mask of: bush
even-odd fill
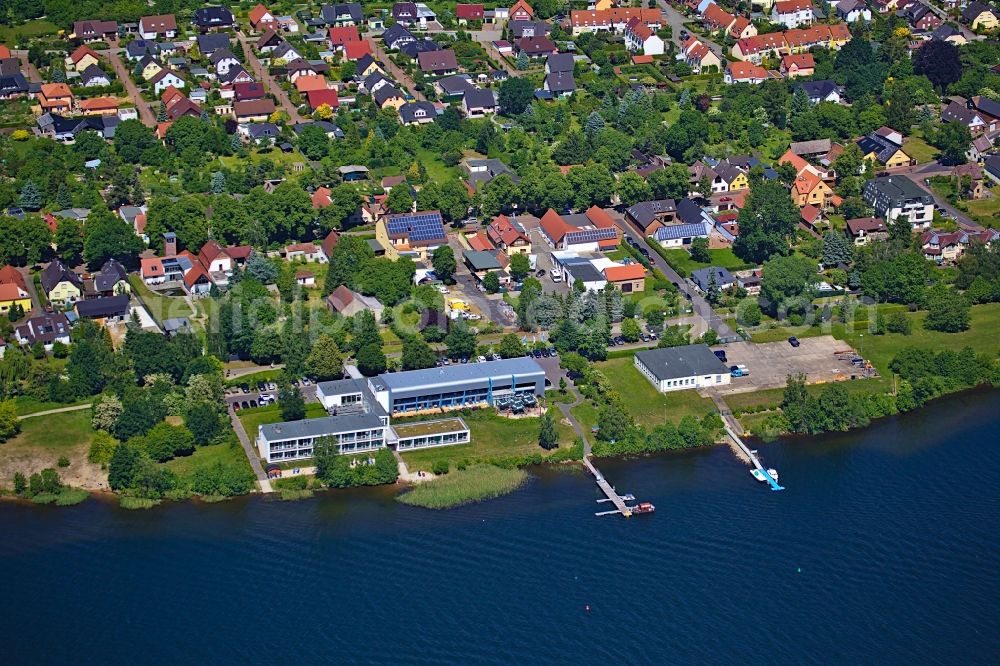
[[[432,473],[436,475],[441,475],[448,474],[450,470],[450,463],[446,460],[440,460],[434,462],[432,466]]]
[[[897,311],[889,314],[885,321],[885,327],[887,331],[910,336],[912,327],[909,319],[903,311]]]
[[[70,463],[69,459],[65,456],[61,456],[58,460],[57,465],[62,468],[69,467]]]

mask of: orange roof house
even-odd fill
[[[790,54],[782,57],[780,67],[780,72],[790,78],[801,76],[810,76],[814,73],[815,67],[815,62],[813,53],[806,53]]]
[[[331,192],[330,188],[321,186],[314,191],[311,197],[312,207],[315,209],[321,209],[332,205]]]
[[[703,21],[710,31],[715,32],[721,30],[729,30],[735,21],[735,17],[724,10],[715,3],[711,3],[704,11],[703,16]]]
[[[490,252],[495,249],[487,236],[481,232],[466,236],[466,240],[467,240],[472,251],[485,251]]]
[[[117,112],[120,102],[118,98],[112,97],[99,97],[79,101],[79,106],[82,112],[86,115],[92,115],[113,114]]]
[[[654,62],[654,59],[652,55],[633,55],[631,59],[634,65],[646,64],[650,64]]]
[[[23,290],[27,291],[26,283],[23,274],[15,268],[6,264],[0,270],[0,284],[15,284]]]
[[[82,45],[73,51],[69,58],[75,69],[81,72],[88,67],[99,62],[99,55],[87,45]]]
[[[37,96],[40,106],[46,111],[67,111],[72,108],[74,98],[69,86],[65,83],[49,83],[41,85],[41,89]]]
[[[517,0],[510,8],[508,16],[510,21],[519,20],[531,20],[535,13],[532,7],[524,0]]]
[[[0,59],[6,59],[11,57],[11,53],[8,47],[4,45],[0,44]]]
[[[262,4],[257,4],[248,14],[248,18],[251,26],[258,32],[267,29],[277,29],[277,21],[274,16],[268,8]]]
[[[324,90],[328,88],[328,84],[326,78],[321,75],[304,75],[297,78],[294,85],[299,92],[304,93],[316,90]]]
[[[604,275],[607,281],[615,285],[624,293],[632,293],[644,291],[645,283],[645,268],[640,264],[634,263],[624,265],[614,266],[610,266],[604,269]]]
[[[339,99],[337,90],[333,89],[324,89],[322,90],[312,90],[307,92],[307,97],[310,108],[314,111],[324,104],[335,110],[339,107]]]
[[[328,35],[332,48],[342,47],[349,42],[361,40],[356,26],[351,25],[349,26],[331,26]]]

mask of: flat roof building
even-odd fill
[[[704,388],[729,384],[731,380],[729,369],[713,353],[705,343],[685,346],[639,351],[634,355],[634,365],[654,386],[661,393],[678,390]]]

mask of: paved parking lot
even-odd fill
[[[838,379],[850,378],[852,374],[860,375],[859,370],[848,361],[836,357],[835,352],[852,350],[849,345],[830,336],[821,336],[801,339],[799,348],[794,348],[786,341],[758,344],[747,342],[734,343],[713,348],[726,350],[728,365],[744,364],[750,369],[750,377],[733,377],[731,385],[719,389],[723,394],[770,388],[784,387],[789,374],[805,373],[809,383],[834,381]]]

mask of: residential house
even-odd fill
[[[45,113],[36,120],[41,135],[45,136],[64,143],[72,143],[80,132],[90,130],[97,132],[103,139],[113,139],[119,120],[117,116],[109,115],[96,115],[92,116],[67,118],[55,113]]]
[[[487,228],[486,235],[493,247],[500,249],[509,257],[515,254],[531,254],[531,242],[527,233],[519,223],[512,221],[505,215],[500,215],[493,219]]]
[[[240,83],[250,83],[254,81],[253,77],[241,66],[234,66],[229,69],[227,73],[218,77],[220,83],[224,86],[234,86]]]
[[[273,13],[267,7],[262,4],[258,4],[248,12],[248,18],[250,25],[255,32],[261,32],[270,29],[278,29],[277,21]]]
[[[671,199],[663,199],[636,203],[625,210],[625,219],[638,229],[644,237],[651,236],[662,226],[673,224],[676,218],[677,208],[675,200]]]
[[[955,101],[951,101],[949,105],[941,112],[941,119],[942,123],[953,122],[957,122],[968,128],[973,137],[980,135],[986,132],[988,127],[982,116],[972,109]]]
[[[50,303],[61,307],[75,302],[81,299],[83,294],[83,282],[80,276],[70,270],[58,259],[54,259],[39,275],[40,283]]]
[[[286,43],[283,37],[274,29],[268,29],[260,36],[255,44],[255,47],[259,54],[266,55],[272,53],[281,44]],[[199,40],[203,38],[212,37],[220,37],[226,39],[226,44],[222,46],[228,47],[228,36],[224,34],[199,36]]]
[[[525,37],[515,41],[514,45],[517,53],[524,53],[530,58],[539,58],[558,53],[558,48],[552,40],[545,36],[540,36],[536,37]]]
[[[870,22],[872,17],[871,11],[863,0],[840,0],[836,5],[836,16],[847,23],[853,23],[859,21]]]
[[[1000,128],[1000,102],[984,96],[976,95],[971,98],[968,104],[971,109],[974,109],[987,125],[987,131],[992,132]]]
[[[483,23],[485,12],[483,4],[466,4],[458,3],[455,8],[455,17],[459,25],[467,25],[470,23]]]
[[[107,297],[131,293],[131,287],[129,283],[126,269],[116,260],[112,258],[106,261],[98,272],[85,282],[84,289],[86,299],[101,297]]]
[[[780,67],[780,73],[789,78],[793,78],[803,76],[813,76],[815,68],[815,62],[812,53],[803,53],[799,54],[790,54],[782,57]]]
[[[272,62],[281,60],[289,64],[303,59],[302,54],[287,41],[281,40],[270,52],[270,58]]]
[[[461,163],[473,188],[478,190],[500,175],[507,175],[515,185],[520,183],[520,177],[499,159],[491,158],[465,158]]]
[[[159,52],[159,48],[156,42],[142,39],[136,39],[125,45],[125,52],[126,58],[130,61],[139,61],[147,56],[152,57],[156,57]]]
[[[458,71],[459,66],[457,60],[454,50],[448,49],[429,52],[423,52],[418,54],[417,58],[420,70],[426,74],[431,74],[437,76],[442,76],[454,74]]]
[[[373,62],[372,57],[372,48],[371,43],[367,40],[348,41],[343,47],[343,56],[345,60],[350,61],[358,62],[367,57],[366,67],[370,67]],[[361,72],[360,66],[356,71]]]
[[[209,294],[213,283],[210,275],[204,267],[198,262],[193,262],[192,267],[184,275],[182,279],[185,290],[192,296],[203,296]]]
[[[748,83],[753,85],[757,85],[767,80],[770,76],[766,69],[750,62],[734,61],[728,63],[725,69],[724,76],[724,82],[728,85],[739,83]]]
[[[60,113],[72,111],[74,100],[74,96],[69,86],[65,83],[43,83],[41,86],[36,98],[43,112],[52,113]]]
[[[564,97],[572,94],[576,89],[575,79],[572,72],[554,72],[545,76],[543,83],[543,91],[550,97]]]
[[[280,137],[280,129],[274,123],[266,122],[253,122],[239,125],[238,132],[245,137],[251,142],[258,145],[263,145],[270,144]]]
[[[742,190],[749,188],[749,178],[746,172],[741,168],[728,159],[712,165],[712,170],[714,174],[712,181],[712,192],[726,192]]]
[[[507,29],[512,39],[519,39],[523,37],[548,36],[551,31],[551,25],[543,21],[512,21],[507,24]]]
[[[980,243],[989,247],[1000,241],[1000,231],[993,229],[986,229],[979,232],[960,230],[953,232],[945,232],[937,230],[929,230],[920,235],[920,244],[925,258],[940,264],[954,264],[973,243]]]
[[[532,7],[524,0],[517,0],[510,8],[508,15],[508,21],[531,21],[535,13]]]
[[[209,60],[218,76],[224,76],[229,73],[230,68],[237,67],[242,67],[241,62],[230,52],[228,48],[221,48],[215,50],[209,58]]]
[[[792,165],[797,174],[791,190],[792,199],[801,210],[810,206],[821,212],[841,203],[840,197],[835,194],[827,181],[831,180],[829,173],[825,170],[808,163],[804,158],[789,149],[779,160],[779,164],[787,163]],[[811,223],[815,221],[816,214],[806,221]]]
[[[917,164],[902,148],[901,134],[888,132],[881,133],[877,130],[856,141],[865,159],[890,168]]]
[[[888,238],[889,233],[888,228],[883,218],[869,217],[867,218],[857,218],[846,221],[846,233],[848,237],[856,245],[865,245],[874,240],[883,240]]]
[[[704,71],[717,71],[721,66],[721,60],[718,55],[696,37],[690,36],[682,45],[681,53],[683,54],[685,62],[690,66],[695,74],[701,73]]]
[[[384,307],[376,298],[364,296],[357,292],[351,291],[348,287],[341,285],[330,294],[326,300],[328,309],[332,312],[339,314],[345,317],[351,317],[365,310],[371,311],[377,321],[381,319]]]
[[[393,20],[398,24],[406,26],[416,26],[419,22],[418,13],[416,4],[412,2],[396,2],[391,9],[391,15]],[[421,28],[426,28],[426,22],[424,22]]]
[[[160,93],[168,87],[172,86],[176,88],[184,88],[186,84],[185,80],[177,73],[168,69],[162,69],[148,81],[153,85],[155,94]]]
[[[333,257],[333,252],[339,241],[339,235],[335,230],[331,230],[324,239],[320,247],[327,262]]]
[[[211,33],[213,34],[198,35],[196,41],[198,50],[203,57],[211,57],[214,52],[221,49],[229,50],[230,46],[229,36],[224,33]]]
[[[235,101],[233,104],[233,115],[238,123],[262,122],[267,121],[271,114],[275,112],[276,108],[274,102],[269,98],[264,98],[255,100]]]
[[[336,111],[339,107],[340,102],[337,90],[333,89],[309,90],[306,95],[310,109],[314,111],[318,109],[322,106],[328,106],[331,110]]]
[[[662,26],[663,20],[660,8],[652,9],[633,7],[614,7],[606,10],[572,10],[570,18],[572,32],[574,36],[588,32],[598,32],[605,31],[623,33],[629,21],[633,18],[638,18],[644,24],[657,31]]]
[[[356,60],[356,72],[355,79],[362,80],[375,73],[384,73],[381,64],[370,55],[363,55]],[[364,44],[370,44],[366,40]]]
[[[117,21],[86,20],[74,22],[71,38],[77,39],[87,43],[98,41],[113,41],[117,39],[118,35],[118,26]]]
[[[250,82],[246,83],[238,83],[233,86],[235,99],[243,101],[261,99],[265,97],[265,90],[262,83],[255,82]]]
[[[977,0],[969,3],[967,7],[962,11],[962,21],[974,31],[978,31],[987,32],[995,30],[1000,26],[1000,11],[993,7]]]
[[[347,43],[352,42],[356,42],[361,39],[358,30],[356,26],[335,26],[328,29],[328,37],[331,47],[335,50],[342,50]]]
[[[122,102],[118,97],[98,97],[79,101],[78,108],[83,115],[117,115],[119,111],[118,105]]]
[[[707,292],[712,286],[714,280],[714,286],[723,291],[728,290],[734,286],[736,282],[735,278],[727,269],[714,266],[700,269],[692,271],[690,280],[694,282],[698,289],[703,292]]]
[[[81,45],[71,53],[66,60],[68,68],[76,71],[81,72],[91,66],[98,65],[100,61],[97,53],[87,45]]]
[[[811,0],[778,0],[774,5],[770,17],[772,23],[780,24],[789,29],[793,29],[803,25],[811,25],[814,20],[814,14]]]
[[[628,23],[624,34],[625,38],[626,47],[629,51],[638,52],[651,56],[660,55],[664,54],[664,41],[658,36],[654,30],[644,23],[637,17],[633,17]]]
[[[930,40],[946,41],[958,46],[962,46],[968,42],[961,30],[948,24],[942,24],[931,33]]]
[[[913,29],[914,32],[920,32],[924,33],[931,32],[942,24],[942,19],[935,14],[928,6],[918,2],[913,2],[897,12],[897,16],[906,20]]]
[[[469,118],[479,118],[484,117],[488,114],[495,114],[499,108],[497,102],[493,89],[488,89],[473,88],[464,94],[462,105],[465,116]]]
[[[32,303],[24,275],[14,267],[7,265],[0,268],[0,313],[7,315],[12,307],[19,306],[25,314],[32,310]]]
[[[643,292],[645,287],[645,269],[641,263],[631,263],[630,264],[607,266],[603,271],[604,276],[608,284],[616,286],[621,293],[625,294]]]
[[[227,7],[214,6],[198,8],[194,14],[193,23],[202,32],[212,31],[234,28],[236,24],[235,19],[231,11]]]
[[[702,23],[709,33],[716,33],[720,31],[728,31],[735,21],[735,17],[721,8],[713,2],[707,5],[702,13]]]
[[[934,200],[930,194],[919,187],[908,177],[900,175],[879,177],[867,181],[863,191],[864,199],[874,207],[876,213],[891,222],[899,218],[907,219],[914,229],[928,229],[933,220]]]
[[[433,103],[425,101],[416,101],[412,102],[405,102],[397,109],[399,116],[400,123],[405,126],[414,125],[419,125],[434,122],[438,115]]]
[[[316,285],[314,272],[306,270],[298,270],[295,274],[295,280],[297,285],[308,287],[313,287]]]
[[[758,35],[757,27],[746,16],[737,16],[728,30],[728,36],[735,40],[744,39]]]
[[[841,99],[840,93],[835,83],[830,80],[814,80],[809,82],[798,83],[793,86],[793,91],[800,89],[804,91],[812,104],[817,104],[820,102],[825,102],[840,103]]]
[[[401,256],[411,256],[425,263],[434,249],[447,243],[447,237],[439,211],[423,211],[412,213],[391,214],[376,222],[376,239],[386,250],[386,256],[394,261]]]
[[[64,345],[69,345],[71,340],[70,335],[70,324],[65,314],[60,313],[48,313],[27,319],[24,323],[16,327],[14,333],[15,338],[20,345],[30,347],[40,343],[46,351],[52,352],[54,343],[58,342]]]
[[[572,250],[580,252],[612,250],[620,245],[621,232],[607,213],[597,206],[593,206],[584,213],[561,215],[551,208],[540,219],[540,226],[543,236],[550,246],[558,250]]]
[[[496,272],[501,279],[501,285],[505,282],[509,282],[509,276],[500,275],[503,267],[498,260],[496,254],[490,251],[470,250],[463,251],[463,261],[475,278],[480,282],[484,280],[487,274]]]
[[[308,262],[314,262],[325,263],[327,258],[321,247],[309,242],[304,242],[286,246],[284,249],[285,258],[290,261],[301,260]]]
[[[403,25],[396,23],[385,30],[382,37],[386,49],[398,49],[408,43],[412,43],[416,41],[416,37],[406,29]]]
[[[547,56],[545,67],[545,74],[558,73],[562,73],[567,72],[572,74],[574,72],[575,62],[572,54],[566,53],[558,53]]]
[[[362,8],[359,3],[340,3],[331,5],[323,5],[321,8],[321,16],[323,20],[328,26],[343,25],[361,25],[364,20],[364,16]]]
[[[377,88],[372,94],[372,98],[381,109],[389,108],[400,109],[406,102],[405,96],[399,89],[391,85],[384,85]]]
[[[703,223],[683,223],[679,224],[668,224],[664,226],[656,226],[655,231],[651,234],[656,242],[664,248],[680,248],[689,250],[694,239],[699,238],[708,238],[711,232],[711,226]]]
[[[106,87],[110,86],[112,82],[109,75],[96,65],[91,65],[80,73],[80,85],[85,88],[90,87]]]
[[[635,366],[660,393],[681,390],[704,388],[728,384],[732,381],[728,367],[714,355],[707,345],[703,344],[646,350],[635,353],[633,361]]]
[[[144,40],[155,40],[159,38],[171,39],[175,37],[177,33],[176,19],[173,14],[140,17],[138,26],[139,34]]]
[[[416,58],[419,53],[433,51],[441,50],[441,48],[436,42],[429,38],[425,38],[411,42],[404,43],[399,47],[399,51],[410,58]]]

